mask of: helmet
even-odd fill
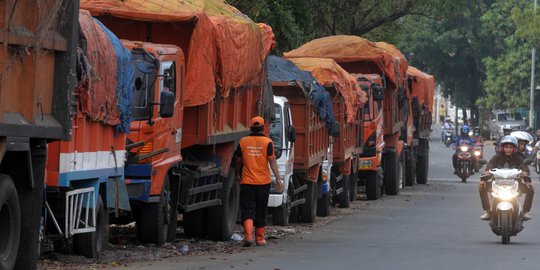
[[[449,117],[448,117],[444,120],[447,122],[451,122],[451,118]]]
[[[505,144],[511,144],[514,146],[514,150],[513,153],[516,153],[518,148],[518,142],[516,138],[513,136],[507,135],[502,137],[499,143],[499,151],[501,154],[505,154],[503,152],[503,148]]]
[[[515,131],[510,134],[510,135],[515,137],[518,141],[527,141],[527,144],[534,141],[534,138],[528,133],[524,131]]]
[[[462,125],[461,132],[461,133],[463,136],[468,135],[469,131],[470,131],[470,127],[466,125],[464,125],[463,127]]]
[[[513,130],[511,126],[509,125],[504,125],[502,129],[503,129],[503,133],[506,135],[510,135],[510,134],[512,131]]]
[[[479,127],[474,127],[473,131],[474,129],[474,135],[476,136],[480,136],[481,131]]]

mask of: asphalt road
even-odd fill
[[[134,263],[122,269],[337,269],[412,269],[416,270],[473,269],[540,269],[540,213],[537,198],[531,211],[534,219],[525,223],[525,229],[510,241],[510,245],[502,245],[499,238],[491,232],[487,222],[479,219],[481,208],[477,187],[479,177],[477,173],[465,184],[453,174],[451,160],[452,150],[445,147],[439,142],[439,130],[435,130],[430,146],[430,169],[428,185],[418,185],[404,189],[399,196],[386,197],[316,230],[309,233],[299,234],[275,241],[264,247],[252,247],[236,254],[227,254],[196,256],[182,256],[160,261]],[[486,147],[486,158],[493,156],[493,147]],[[538,186],[538,176],[534,173],[534,184]]]

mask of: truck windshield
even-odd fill
[[[143,52],[139,52],[137,49],[132,52],[132,62],[134,66],[134,90],[132,102],[132,116],[134,120],[143,120],[148,119],[149,115],[153,112],[153,105],[150,103],[154,101],[154,87],[157,76],[157,65]]]
[[[283,147],[283,124],[282,117],[283,119],[282,110],[283,112],[282,107],[278,104],[274,104],[275,106],[275,119],[270,122],[270,138],[273,142],[274,147],[275,151],[276,159],[280,159],[282,151],[281,150]]]

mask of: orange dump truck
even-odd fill
[[[221,1],[215,0],[178,1],[168,0],[157,3],[140,0],[119,2],[113,1],[83,0],[80,6],[89,10],[119,37],[126,40],[123,44],[131,50],[136,67],[134,102],[132,106],[134,119],[126,148],[129,152],[125,173],[128,191],[140,241],[161,244],[175,239],[178,213],[182,213],[185,236],[206,236],[218,240],[229,240],[236,225],[239,201],[239,184],[234,181],[235,172],[231,165],[235,149],[240,138],[249,134],[249,120],[256,115],[269,116],[273,103],[271,89],[265,87],[264,62],[274,43],[271,29],[263,25],[258,25],[234,8]],[[114,220],[119,223],[130,222],[130,218]]]
[[[56,140],[70,140],[73,90],[75,86],[75,56],[77,35],[78,1],[44,1],[39,4],[32,0],[5,1],[0,4],[0,11],[3,15],[0,20],[3,32],[1,41],[3,52],[0,56],[1,62],[0,75],[2,79],[0,86],[0,269],[35,269],[38,252],[39,233],[45,176],[46,156],[47,143]]]
[[[289,183],[283,192],[278,192],[272,188],[268,205],[272,213],[274,225],[287,225],[289,221],[313,222],[316,215],[327,216],[330,212],[330,196],[332,195],[327,175],[327,167],[331,166],[332,158],[329,159],[329,135],[339,131],[339,125],[335,120],[332,110],[330,96],[321,85],[316,82],[310,72],[301,70],[290,61],[276,56],[270,56],[267,60],[266,67],[267,77],[273,88],[276,115],[276,119],[270,122],[270,137],[274,142],[278,167],[285,183]]]
[[[382,79],[380,75],[376,74],[353,74],[357,80],[362,90],[367,93],[368,99],[363,112],[363,130],[365,146],[364,150],[359,159],[359,180],[361,185],[366,187],[365,193],[368,200],[375,200],[380,197],[381,193],[379,182],[382,182],[383,173],[382,164],[382,154],[385,148],[385,143],[383,135],[383,111],[384,89],[382,86]]]
[[[124,170],[126,134],[130,129],[133,88],[133,67],[131,61],[131,54],[112,33],[91,17],[89,12],[80,9],[79,22],[80,33],[77,43],[77,81],[73,101],[74,113],[71,120],[73,128],[71,141],[58,141],[49,143],[47,153],[46,206],[44,212],[44,235],[54,242],[55,249],[74,247],[75,253],[94,258],[107,247],[108,239],[109,213],[130,212],[130,206],[124,179]]]
[[[341,35],[315,39],[292,51],[285,53],[286,58],[309,57],[329,58],[334,60],[349,73],[372,74],[381,75],[384,89],[383,108],[383,130],[385,146],[382,156],[382,165],[384,173],[384,192],[389,195],[398,195],[402,182],[400,163],[400,158],[404,142],[400,140],[401,130],[406,120],[408,113],[404,106],[407,102],[405,88],[407,63],[405,58],[393,55],[395,48],[389,49],[390,45],[378,44],[356,36],[345,36]],[[376,187],[372,188],[366,187],[367,190],[380,190],[380,181],[375,181]],[[371,151],[374,155],[376,151]]]
[[[412,98],[411,105],[414,122],[414,146],[417,148],[414,150],[416,154],[411,162],[411,168],[416,170],[416,182],[420,184],[426,184],[428,179],[429,160],[429,138],[431,130],[432,116],[435,85],[435,81],[433,76],[425,73],[413,67],[409,66],[407,71],[409,79],[408,80],[408,84]]]
[[[320,85],[325,87],[330,94],[334,114],[340,125],[339,137],[331,141],[333,154],[332,168],[328,171],[330,178],[330,185],[333,191],[333,201],[343,208],[348,208],[351,200],[351,182],[356,186],[357,175],[356,171],[358,158],[363,150],[362,117],[362,109],[367,100],[365,92],[361,91],[354,77],[348,73],[335,62],[331,59],[319,58],[290,58],[290,60],[301,69],[310,71]],[[355,196],[357,191],[353,191]]]

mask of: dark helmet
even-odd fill
[[[466,136],[467,134],[467,137],[470,130],[470,127],[466,125],[465,125],[463,126],[462,126],[461,130],[461,134],[462,136]]]
[[[516,153],[518,149],[518,140],[513,136],[507,135],[502,137],[499,143],[499,152],[502,154],[504,154],[503,149],[505,144],[512,144],[514,147],[513,153]]]

